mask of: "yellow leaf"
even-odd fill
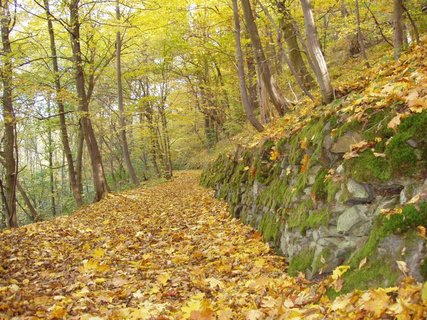
[[[423,226],[418,226],[417,228],[417,232],[420,237],[426,240],[427,240],[426,234],[427,232],[426,228]]]
[[[301,149],[306,150],[308,149],[308,141],[307,137],[303,137],[305,138],[301,140],[300,145]]]
[[[403,114],[399,114],[397,115],[389,122],[387,126],[389,127],[387,128],[390,128],[394,130],[396,130],[399,125],[400,125],[401,121],[402,117],[403,119]]]
[[[63,307],[59,305],[55,305],[51,311],[49,315],[49,319],[61,319],[65,317],[67,313],[67,310],[63,308]]]
[[[423,286],[422,287],[421,294],[422,300],[424,305],[427,306],[427,282],[424,282]]]
[[[308,155],[306,154],[305,154],[301,162],[301,173],[305,173],[307,171],[309,163],[309,159],[310,159]]]
[[[360,261],[358,268],[359,270],[365,265],[367,261],[367,257],[366,257]]]
[[[387,308],[389,306],[390,298],[385,291],[381,289],[377,289],[363,294],[362,299],[364,302],[362,307],[363,309],[373,313],[376,317],[381,317],[384,312]]]
[[[164,274],[161,274],[157,276],[157,280],[162,286],[166,285],[167,281],[168,282],[171,277],[171,275],[167,273],[162,273]]]
[[[92,257],[96,259],[99,259],[103,257],[105,253],[103,249],[101,248],[97,248],[99,249],[94,250],[93,254],[92,252]]]
[[[278,152],[276,149],[272,149],[274,150],[271,150],[270,155],[270,160],[274,161],[278,159],[280,156],[279,150]]]
[[[406,275],[409,271],[407,265],[405,261],[396,261],[397,264],[400,271]]]
[[[258,310],[251,310],[247,313],[246,318],[248,320],[259,320],[264,319],[264,313],[262,311]]]
[[[332,275],[332,279],[336,280],[342,277],[343,274],[347,272],[350,268],[350,266],[347,266],[343,265],[335,268]]]

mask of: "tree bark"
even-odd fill
[[[7,216],[7,225],[10,227],[18,227],[16,204],[16,190],[18,170],[16,137],[16,122],[13,104],[13,79],[12,52],[10,39],[11,25],[10,4],[8,0],[0,1],[1,11],[1,21],[2,55],[2,68],[1,73],[3,88],[3,95],[2,99],[3,105],[3,118],[5,130],[4,137],[5,180],[5,184],[3,187],[4,197]]]
[[[269,64],[264,52],[258,31],[252,11],[249,0],[241,0],[245,22],[250,36],[252,45],[254,50],[255,61],[259,66],[260,73],[260,77],[264,83],[270,99],[275,108],[280,116],[283,116],[286,110],[291,106],[291,102],[286,98],[282,95],[275,82],[273,78]]]
[[[249,121],[257,131],[261,132],[265,129],[256,117],[253,112],[254,108],[251,104],[251,100],[249,98],[246,86],[245,74],[244,70],[243,57],[240,34],[241,30],[240,25],[237,0],[233,0],[233,8],[235,28],[236,48],[238,67],[238,75],[242,102],[246,113],[247,118]]]
[[[70,186],[77,206],[80,207],[83,203],[81,192],[78,182],[71,149],[70,145],[66,120],[64,103],[61,97],[62,93],[62,87],[59,74],[59,68],[56,45],[55,35],[52,20],[52,18],[49,7],[49,0],[44,0],[44,4],[46,12],[50,45],[52,65],[55,79],[54,80],[56,95],[56,101],[58,108],[62,143],[66,159]]]
[[[333,100],[334,94],[326,62],[320,46],[318,38],[312,10],[310,0],[301,0],[304,17],[308,47],[309,52],[313,61],[316,78],[319,84],[322,97],[324,103],[328,103]]]
[[[394,47],[394,57],[397,61],[399,59],[403,48],[404,39],[403,34],[403,0],[394,0],[394,16],[393,20],[394,26],[394,39],[393,43]]]
[[[123,94],[122,76],[121,63],[121,47],[122,49],[121,35],[120,31],[117,31],[116,36],[116,68],[117,80],[118,98],[118,102],[120,122],[120,136],[122,144],[122,150],[123,156],[125,163],[131,182],[136,186],[140,183],[133,166],[131,161],[129,148],[126,131],[126,122],[124,109]],[[120,19],[120,12],[119,1],[117,0],[116,5],[116,17],[119,22]]]
[[[85,80],[82,55],[80,43],[80,32],[79,9],[79,0],[72,0],[69,5],[71,30],[70,34],[72,43],[73,61],[74,59],[76,86],[79,103],[79,110],[81,113],[81,121],[83,132],[91,162],[92,174],[95,191],[95,201],[98,201],[105,197],[109,191],[109,187],[106,180],[100,151],[93,128],[89,112],[89,103],[86,92],[85,84]]]

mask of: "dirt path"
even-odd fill
[[[365,319],[405,312],[402,306],[409,307],[408,316],[425,316],[425,311],[420,302],[419,286],[408,282],[403,288],[382,292],[376,291],[347,295],[333,302],[322,296],[326,289],[326,282],[315,286],[304,279],[288,277],[283,259],[272,254],[257,232],[229,217],[227,205],[212,198],[212,192],[197,185],[198,173],[181,173],[173,181],[147,189],[139,189],[117,195],[111,195],[102,202],[84,208],[71,216],[0,233],[0,318],[37,319],[279,319]],[[380,299],[372,306],[366,301]]]

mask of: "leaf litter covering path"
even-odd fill
[[[120,194],[111,195],[104,201],[84,208],[71,216],[5,231],[0,234],[0,318],[31,319],[237,319],[372,319],[380,318],[424,319],[427,314],[420,297],[420,286],[408,279],[400,287],[351,293],[331,302],[324,294],[328,286],[337,286],[345,268],[337,269],[334,275],[319,284],[311,283],[303,278],[292,278],[287,276],[283,259],[273,254],[257,232],[229,217],[227,206],[212,197],[212,192],[197,186],[198,173],[182,173],[171,182],[146,189],[140,189]]]

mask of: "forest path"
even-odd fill
[[[198,172],[181,173],[172,181],[146,189],[141,188],[120,194],[112,194],[99,203],[87,206],[70,216],[6,231],[0,234],[0,318],[17,316],[21,319],[45,318],[50,319],[243,319],[356,319],[363,315],[371,315],[375,318],[376,307],[379,315],[394,314],[400,305],[396,302],[397,288],[389,292],[378,293],[374,307],[366,303],[366,297],[359,293],[332,302],[323,295],[326,288],[325,283],[313,284],[302,278],[292,278],[287,275],[283,259],[273,254],[257,232],[234,219],[230,219],[227,206],[212,197],[212,192],[198,186]],[[406,284],[405,304],[419,298],[419,286]],[[422,306],[413,304],[415,309],[422,312]],[[393,300],[388,294],[393,293]]]

